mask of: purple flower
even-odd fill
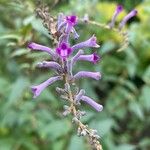
[[[66,16],[65,18],[63,14],[61,14],[58,16],[57,29],[58,31],[62,31],[63,28],[65,31],[65,33],[69,34],[74,28],[73,28],[77,23],[77,17],[75,16]]]
[[[100,47],[96,42],[96,37],[93,35],[91,38],[86,41],[79,43],[73,46],[72,47],[73,52],[75,50],[84,48],[89,47],[93,47],[97,48]]]
[[[41,85],[33,86],[31,87],[32,91],[33,95],[34,94],[33,98],[35,98],[40,95],[43,90],[48,86],[57,81],[63,79],[59,76],[54,76],[56,77],[52,77],[40,84]]]
[[[65,58],[69,57],[70,53],[71,55],[72,50],[68,45],[67,43],[61,43],[59,47],[57,48],[56,49],[56,53],[60,55],[59,56],[63,57],[61,58]]]
[[[77,21],[77,17],[75,16],[66,16],[66,23],[67,23],[65,32],[68,34],[72,31],[73,27],[76,25]]]
[[[82,60],[92,62],[95,64],[99,62],[100,58],[100,57],[95,51],[93,54],[87,55],[81,55],[76,59],[78,60]]]
[[[118,14],[118,13],[122,12],[123,8],[122,5],[118,5],[116,9],[116,13]]]
[[[118,5],[116,9],[112,18],[112,20],[110,24],[109,24],[111,28],[113,28],[116,20],[117,16],[122,12],[123,8],[121,5]]]
[[[123,19],[121,23],[119,25],[119,29],[121,30],[128,20],[135,16],[136,14],[137,16],[137,10],[133,9],[135,10],[133,10],[126,15]]]
[[[42,83],[38,85],[34,86],[31,87],[33,95],[33,99],[34,98],[38,97],[45,88],[55,82],[59,80],[65,79],[64,78],[64,76],[68,77],[66,79],[71,81],[74,80],[82,78],[92,78],[98,80],[101,78],[101,74],[99,72],[81,71],[80,71],[74,75],[73,76],[72,69],[74,64],[79,60],[87,61],[91,62],[95,64],[96,63],[100,60],[100,57],[96,52],[92,54],[84,55],[84,50],[83,52],[82,48],[96,48],[100,47],[96,42],[97,39],[94,35],[90,38],[87,40],[77,44],[71,47],[69,41],[71,32],[76,40],[79,36],[74,27],[77,23],[77,17],[73,15],[71,16],[65,16],[61,13],[58,17],[57,26],[58,40],[58,44],[54,52],[51,48],[35,43],[32,42],[28,44],[28,48],[35,50],[42,51],[46,52],[52,56],[53,60],[51,61],[45,61],[38,63],[38,67],[42,68],[51,68],[55,70],[56,76],[50,78]],[[76,92],[73,96],[74,104],[79,105],[81,100],[86,103],[90,105],[98,111],[101,111],[103,108],[103,106],[97,103],[93,100],[85,95],[85,90],[81,89],[81,90]],[[58,88],[60,89],[56,88],[62,98],[69,100],[69,99],[66,94],[71,91],[72,85],[71,88],[69,83],[66,83],[64,89]],[[70,58],[69,57],[72,53],[73,51],[78,49],[80,49],[79,50],[75,55]],[[67,111],[63,114],[67,114],[71,112],[69,111],[65,110]]]
[[[57,57],[54,51],[50,49],[50,48],[36,43],[32,42],[28,43],[28,48],[32,49],[30,50],[35,50],[47,52],[49,54],[54,58],[56,58]]]
[[[85,102],[91,106],[96,110],[99,112],[102,111],[103,107],[103,106],[95,102],[94,100],[87,96],[83,96],[82,95],[81,100]]]
[[[74,39],[78,39],[79,37],[79,35],[73,27],[72,31],[74,35]]]
[[[92,78],[98,80],[102,77],[101,76],[100,72],[93,72],[83,71],[79,71],[78,73],[74,75],[74,79],[87,78]]]
[[[60,65],[56,62],[52,61],[42,61],[44,62],[40,62],[36,65],[41,68],[41,67],[50,68],[57,70],[61,70],[62,69]]]
[[[58,15],[57,24],[57,29],[60,30],[61,28],[62,27],[63,27],[65,22],[64,21],[64,17],[63,13],[59,13]]]

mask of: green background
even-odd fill
[[[131,9],[135,8],[138,10],[138,14],[135,18],[130,20],[127,25],[130,43],[128,48],[121,52],[116,51],[120,45],[121,40],[118,34],[107,30],[89,25],[79,25],[75,28],[80,35],[78,42],[88,39],[93,34],[97,35],[98,42],[101,46],[97,51],[102,57],[100,63],[96,65],[88,63],[79,63],[75,66],[74,71],[83,70],[100,71],[102,75],[101,81],[96,81],[89,79],[85,79],[77,83],[81,88],[85,88],[88,95],[104,106],[103,111],[98,113],[89,106],[83,104],[79,109],[87,111],[87,116],[83,117],[83,122],[89,124],[90,127],[97,129],[100,136],[102,145],[104,150],[150,150],[150,116],[150,53],[150,0],[115,0],[111,1],[85,0],[54,0],[56,1],[45,0],[44,3],[50,7],[51,14],[56,16],[60,11],[67,15],[74,13],[80,17],[88,12],[90,19],[106,24],[110,21],[117,3],[122,4],[126,10],[117,18],[117,24]],[[36,1],[24,0],[0,0],[0,150],[88,150],[88,144],[85,139],[76,135],[76,126],[72,125],[71,121],[71,117],[62,117],[63,107],[66,102],[62,101],[59,96],[55,91],[56,86],[64,86],[57,83],[49,87],[36,99],[32,100],[32,94],[29,86],[38,84],[52,76],[54,72],[44,69],[37,69],[35,66],[37,62],[48,59],[48,57],[45,53],[31,52],[26,47],[28,41],[33,41],[53,48],[52,41],[47,31],[43,26],[41,20],[35,17],[35,13]],[[85,51],[93,51],[89,49]]]

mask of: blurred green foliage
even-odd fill
[[[80,109],[87,111],[87,116],[82,120],[99,131],[101,137],[101,141],[104,150],[150,150],[150,133],[149,129],[150,125],[150,60],[150,1],[146,0],[142,1],[138,0],[112,1],[84,0],[74,0],[70,1],[65,0],[51,1],[46,0],[44,1],[51,9],[51,14],[55,15],[59,12],[63,12],[66,14],[75,13],[81,17],[87,12],[92,20],[108,23],[110,20],[117,2],[123,4],[126,8],[123,14],[117,19],[118,23],[128,11],[135,7],[138,11],[138,16],[130,21],[127,26],[129,31],[130,43],[128,48],[121,52],[115,52],[120,44],[120,40],[118,35],[107,31],[101,28],[85,25],[78,25],[77,30],[80,35],[79,41],[86,40],[91,34],[95,33],[101,46],[98,51],[102,58],[99,64],[94,66],[89,63],[78,63],[74,71],[81,70],[100,70],[102,74],[102,79],[98,82],[86,80],[82,80],[78,86],[85,88],[88,95],[94,98],[100,103],[104,105],[104,109],[102,113],[97,113],[89,107],[83,104]],[[71,118],[62,118],[63,105],[65,102],[61,101],[54,88],[62,85],[53,85],[45,90],[36,100],[32,100],[32,95],[29,88],[33,84],[37,84],[45,80],[54,73],[52,71],[36,69],[35,64],[39,61],[49,59],[48,56],[42,53],[31,53],[26,47],[27,41],[34,41],[52,47],[52,42],[47,31],[43,26],[41,20],[35,17],[34,11],[36,6],[36,2],[28,0],[23,1],[15,0],[1,0],[0,3],[0,150],[82,150],[89,149],[86,139],[76,136],[76,129],[71,123]]]

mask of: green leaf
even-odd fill
[[[130,77],[133,77],[135,75],[137,67],[138,61],[137,57],[134,51],[132,50],[134,49],[128,48],[125,50],[126,56],[127,54],[126,61],[126,66]]]
[[[150,145],[150,140],[147,136],[147,138],[142,139],[139,144],[139,146],[142,150],[146,150],[146,147],[147,149]]]
[[[108,118],[101,120],[97,121],[95,120],[90,123],[90,127],[91,127],[97,130],[98,131],[100,136],[102,137],[110,132],[112,127],[115,125],[113,119],[109,118]]]
[[[101,50],[101,55],[102,55],[109,52],[115,48],[115,46],[114,42],[108,41],[109,42],[105,42],[102,46],[100,52]]]
[[[16,82],[13,84],[12,85],[10,94],[8,98],[8,102],[6,104],[7,107],[11,105],[13,105],[17,103],[20,99],[25,91],[25,89],[29,87],[29,82],[26,78],[22,77],[18,78]]]
[[[1,137],[0,142],[0,149],[3,150],[12,150],[13,148],[13,140],[9,138],[2,139]]]
[[[69,144],[68,150],[86,150],[84,149],[88,150],[87,147],[86,147],[82,137],[77,137],[79,136],[75,135],[71,137],[70,146]]]
[[[2,35],[1,34],[0,39],[14,39],[18,41],[20,38],[20,36],[16,34],[5,34],[7,35]]]
[[[143,107],[147,109],[145,110],[150,110],[150,101],[149,103],[150,95],[150,86],[146,86],[146,85],[142,88],[142,92],[140,96],[141,105],[145,106]]]
[[[60,137],[66,135],[70,130],[70,123],[68,121],[64,120],[56,120],[52,121],[46,125],[42,126],[39,128],[39,132],[42,138],[50,138],[51,140],[55,140]]]
[[[21,48],[23,49],[19,49],[15,50],[12,54],[11,52],[11,57],[14,57],[24,55],[28,53],[29,51],[27,49]]]
[[[129,107],[132,112],[141,120],[145,119],[144,118],[144,116],[141,105],[137,102],[133,100],[134,101],[130,102]]]
[[[60,140],[55,141],[57,142],[53,142],[53,144],[52,149],[55,150],[63,150],[64,148],[65,143],[66,141],[65,140],[67,139],[63,138]]]
[[[150,85],[150,66],[149,66],[144,73],[143,78],[143,79],[146,83]]]
[[[127,144],[123,144],[115,148],[115,150],[134,150],[135,148],[135,146],[133,145]]]

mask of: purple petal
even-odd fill
[[[65,33],[69,34],[73,28],[73,25],[74,27],[77,23],[77,17],[75,16],[66,16],[66,24],[67,22]]]
[[[73,56],[71,60],[72,62],[73,65],[79,58],[83,53],[84,55],[84,51],[83,50],[79,50],[74,57]]]
[[[78,39],[79,37],[79,35],[73,27],[72,30],[74,35],[74,39]]]
[[[65,18],[63,13],[59,13],[58,17],[57,26],[57,31],[60,31],[66,24],[66,22],[64,18]]]
[[[94,64],[99,62],[100,61],[100,57],[96,52],[94,53],[93,54],[93,62]]]
[[[100,58],[100,57],[95,51],[95,53],[88,55],[80,55],[77,60],[80,60],[92,62],[95,64],[99,62]]]
[[[73,26],[76,25],[77,21],[77,17],[75,16],[67,16],[66,19],[67,23]]]
[[[43,51],[48,53],[54,57],[56,57],[56,56],[55,52],[50,49],[50,48],[36,43],[32,42],[31,42],[29,43],[28,44],[28,48],[33,49],[31,50]]]
[[[60,44],[58,48],[56,48],[56,53],[58,54],[63,58],[69,57],[70,53],[71,55],[72,50],[68,45],[68,44],[63,42],[63,43]]]
[[[118,5],[116,9],[116,13],[119,13],[123,11],[123,6],[122,5]]]
[[[96,48],[100,47],[96,42],[96,37],[93,35],[91,38],[86,41],[79,43],[73,46],[72,45],[72,49],[73,51],[77,49],[80,49],[88,47],[92,47]]]
[[[58,42],[59,48],[61,44],[64,43],[67,45],[69,45],[69,41],[68,43],[69,39],[69,34],[64,33],[63,32],[59,38],[59,44]]]
[[[62,22],[58,25],[57,30],[57,31],[61,31],[62,28],[66,26],[66,22],[64,22],[66,21]]]
[[[69,61],[67,63],[67,70],[70,74],[72,77],[72,70],[73,66],[78,59],[79,56],[85,52],[83,50],[79,50],[75,56]]]
[[[111,23],[108,25],[112,28],[113,28],[117,17],[122,11],[123,9],[122,5],[118,5],[113,15]]]
[[[44,61],[42,62],[41,62],[37,64],[39,68],[40,67],[41,69],[41,67],[50,68],[57,70],[61,70],[61,66],[56,62],[52,61]]]
[[[136,11],[138,10],[133,9],[135,10],[133,10],[126,15],[123,19],[121,23],[119,25],[119,29],[121,30],[128,20],[135,16],[135,14],[136,16],[138,12]]]
[[[59,13],[58,15],[58,19],[57,21],[58,27],[64,20],[64,14],[63,13]]]
[[[52,77],[40,84],[41,85],[33,86],[31,88],[33,94],[34,94],[33,98],[35,98],[41,94],[41,93],[46,87],[59,80],[61,80],[61,77],[59,76],[55,76],[57,77]]]
[[[81,99],[81,100],[85,102],[91,106],[96,110],[99,112],[103,110],[103,106],[97,103],[92,99],[91,98],[86,96],[82,96]]]
[[[85,71],[82,71],[78,72],[78,73],[74,75],[74,79],[87,78],[92,78],[98,80],[102,77],[101,76],[100,72],[91,72]]]

